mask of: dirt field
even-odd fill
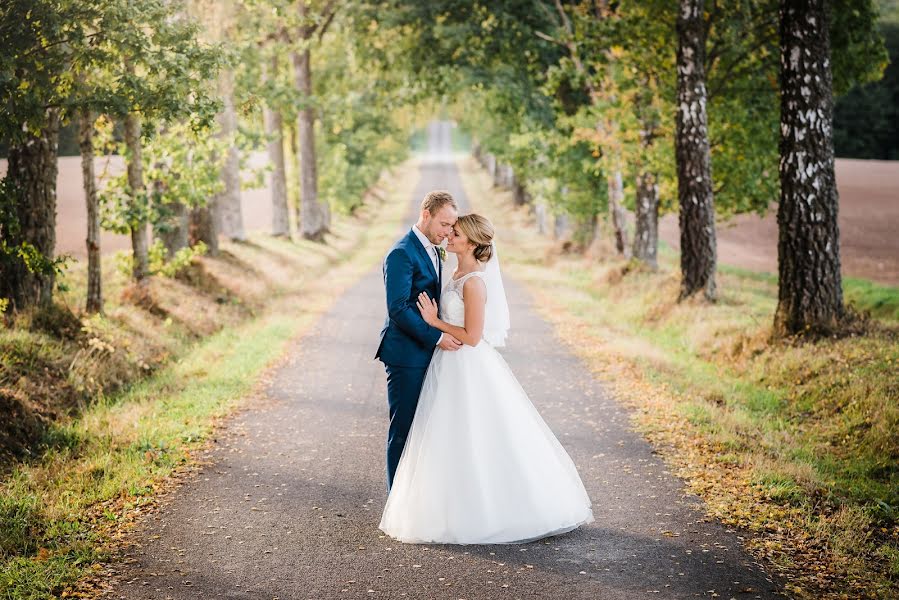
[[[838,159],[836,164],[838,189],[840,194],[840,219],[843,275],[868,279],[890,285],[899,286],[899,162]],[[717,227],[719,262],[759,271],[777,272],[777,238],[776,209],[763,218],[753,215],[741,215]],[[80,159],[76,157],[62,157],[59,166],[57,232],[57,254],[70,253],[78,259],[85,258],[86,212],[81,182]],[[249,230],[265,230],[270,227],[271,215],[267,188],[243,191],[242,202],[245,227]],[[660,238],[678,248],[677,214],[663,216],[660,225]],[[102,232],[101,243],[104,251],[128,249],[131,241],[125,236]],[[109,166],[110,170],[121,169],[121,163],[113,158]],[[97,174],[106,166],[106,158],[97,160]],[[4,159],[0,163],[0,173],[5,173],[6,163]]]
[[[899,162],[845,159],[837,159],[836,164],[837,183],[840,196],[839,220],[842,267],[844,276],[863,278],[899,287]],[[740,215],[726,223],[719,224],[717,234],[719,262],[758,271],[777,272],[777,237],[776,206],[763,219],[756,215]],[[679,248],[679,234],[677,214],[670,214],[662,218],[660,225],[660,238],[675,248]]]
[[[87,258],[86,243],[87,216],[82,181],[80,157],[60,157],[59,162],[59,170],[57,188],[57,237],[56,254],[69,253],[79,260]],[[248,231],[269,229],[271,225],[271,212],[267,188],[247,190],[243,191],[241,195],[244,224]],[[130,249],[130,237],[101,230],[101,247],[104,253]],[[124,167],[120,157],[106,157],[95,160],[95,172],[98,178],[105,169],[112,175],[122,171]],[[6,159],[0,159],[0,176],[6,173]],[[264,155],[254,156],[254,164],[262,159]]]

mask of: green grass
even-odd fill
[[[874,318],[899,324],[899,288],[881,285],[867,280],[852,278],[844,278],[843,282],[844,296],[845,301],[862,312],[868,312]]]
[[[843,277],[844,302],[861,313],[867,313],[873,318],[890,323],[899,323],[899,287],[888,286],[864,279],[849,277]],[[754,271],[726,264],[719,264],[717,268],[718,273],[736,277],[744,284],[749,281],[769,284],[763,290],[764,298],[774,301],[769,289],[777,287],[777,275],[773,273]],[[660,247],[660,254],[673,265],[678,254],[662,241]]]
[[[12,473],[0,492],[0,565],[0,593],[7,598],[49,598],[82,577],[90,566],[107,558],[97,521],[127,519],[127,513],[154,493],[154,483],[190,460],[190,450],[208,437],[215,419],[228,413],[253,386],[260,371],[283,351],[284,345],[302,323],[299,317],[273,316],[215,334],[183,360],[122,394],[97,404],[77,421],[57,426],[51,435],[69,441],[46,453],[38,469],[25,467]],[[114,502],[124,494],[128,499],[124,504],[101,509],[105,503]]]

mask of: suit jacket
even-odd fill
[[[386,257],[383,264],[383,274],[386,293],[387,315],[380,336],[380,344],[375,357],[388,365],[404,367],[427,367],[441,335],[439,330],[425,323],[416,305],[419,293],[424,292],[439,302],[441,277],[435,270],[432,262],[425,248],[410,228],[409,232],[395,244]]]

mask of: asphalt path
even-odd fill
[[[647,442],[630,428],[628,414],[556,338],[550,326],[539,317],[525,288],[506,277],[513,327],[504,356],[534,403],[575,462],[594,505],[595,522],[567,534],[522,545],[469,546],[406,545],[384,536],[377,527],[385,500],[386,377],[382,365],[373,359],[386,306],[379,265],[340,298],[309,334],[295,341],[265,388],[265,401],[232,417],[205,465],[138,529],[139,545],[131,548],[116,568],[122,575],[110,597],[139,600],[232,598],[237,599],[426,598],[448,599],[527,598],[591,599],[648,598],[773,598],[779,588],[741,547],[739,533],[704,519],[699,499],[684,493],[683,482],[671,475]],[[446,125],[433,125],[431,132],[431,159],[422,163],[420,184],[410,203],[410,219],[419,200],[429,189],[450,189],[465,213],[468,206],[456,168],[449,156],[449,133]]]

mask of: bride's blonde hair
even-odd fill
[[[486,262],[490,260],[493,254],[493,249],[492,242],[495,231],[491,222],[486,218],[480,215],[472,213],[465,215],[459,217],[455,224],[459,229],[468,239],[472,243],[476,245],[474,252],[474,258],[480,262]]]

